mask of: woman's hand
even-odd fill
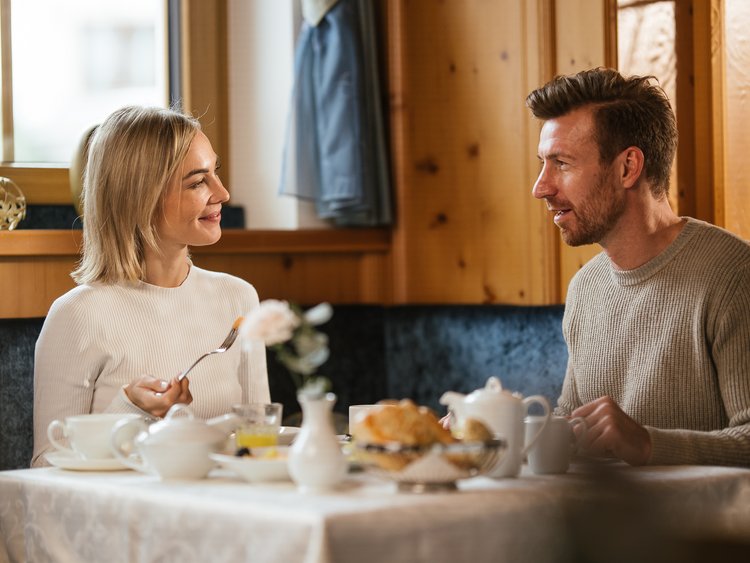
[[[163,417],[172,405],[180,403],[189,405],[192,401],[192,396],[189,389],[189,381],[187,377],[180,381],[175,378],[168,382],[149,375],[143,375],[126,386],[124,390],[131,402],[141,409],[158,418]]]

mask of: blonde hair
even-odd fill
[[[78,284],[97,282],[111,283],[140,281],[144,278],[144,247],[158,251],[158,236],[154,228],[154,218],[161,210],[161,202],[200,127],[198,120],[179,112],[163,108],[130,106],[115,111],[97,128],[90,142],[85,170],[82,196],[84,221],[82,258],[72,276]]]

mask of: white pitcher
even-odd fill
[[[551,412],[548,401],[540,394],[524,398],[519,394],[503,390],[500,380],[496,377],[490,377],[484,388],[476,390],[467,395],[450,391],[443,394],[439,402],[447,406],[452,411],[459,429],[466,418],[473,418],[481,421],[487,425],[493,433],[506,440],[508,444],[506,453],[496,467],[487,474],[493,477],[514,477],[518,475],[526,453],[534,444],[548,423]],[[528,414],[529,406],[535,402],[543,408],[544,423],[528,443],[524,444],[524,419]]]
[[[298,399],[303,411],[302,425],[298,436],[291,447],[288,459],[289,474],[302,492],[311,492],[332,489],[343,480],[347,472],[348,466],[335,432],[332,417],[332,410],[337,397],[331,392],[321,396],[310,396],[300,393]]]

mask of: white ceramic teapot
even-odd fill
[[[478,389],[467,395],[451,391],[444,393],[440,399],[441,404],[448,406],[456,420],[459,432],[465,418],[473,418],[482,421],[497,435],[507,441],[508,449],[496,467],[487,474],[493,477],[514,477],[518,475],[526,452],[532,447],[544,429],[550,417],[550,407],[548,401],[542,396],[536,395],[524,398],[519,394],[503,390],[500,380],[496,377],[490,377],[484,388]],[[529,407],[534,403],[540,404],[543,409],[545,418],[544,423],[528,443],[524,444],[524,419],[527,415]]]
[[[175,404],[169,410],[164,419],[149,425],[142,419],[121,421],[113,428],[111,436],[111,445],[116,457],[129,467],[143,472],[155,474],[163,479],[199,479],[205,477],[214,465],[214,461],[209,458],[210,454],[222,450],[227,440],[228,435],[239,423],[238,417],[232,413],[206,421],[195,418],[192,408],[184,404]],[[176,416],[182,412],[185,416]]]

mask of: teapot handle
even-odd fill
[[[532,439],[526,443],[521,453],[522,457],[526,455],[528,451],[534,444],[541,435],[549,422],[551,414],[550,406],[546,398],[540,395],[534,395],[523,399],[523,403],[526,409],[526,414],[528,414],[528,410],[531,404],[536,403],[542,406],[545,418],[542,425]]]
[[[135,437],[143,432],[147,432],[147,423],[141,418],[133,420],[120,420],[113,428],[110,438],[111,447],[116,458],[130,468],[143,472],[149,472],[146,464],[142,461],[139,462],[136,457],[131,453],[135,448]]]
[[[182,412],[186,415],[187,418],[191,420],[195,418],[194,412],[191,407],[186,404],[182,403],[174,403],[170,408],[163,419],[171,419],[175,417]]]

